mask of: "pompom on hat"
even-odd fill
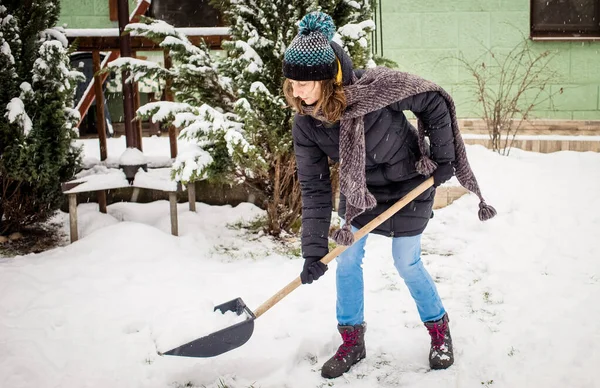
[[[329,15],[321,12],[311,12],[303,17],[299,24],[299,32],[285,51],[283,63],[283,73],[286,78],[299,81],[316,81],[336,78],[338,71],[337,57],[330,43],[335,33],[336,29],[332,19]]]

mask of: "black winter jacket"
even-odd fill
[[[444,98],[436,92],[427,92],[410,97],[364,116],[366,156],[366,182],[369,190],[377,200],[377,206],[355,218],[352,225],[361,228],[426,179],[417,173],[415,165],[420,156],[416,130],[409,122],[402,111],[412,111],[425,125],[430,144],[430,158],[438,163],[454,162],[455,157],[450,115]],[[328,254],[328,233],[330,225],[332,208],[332,195],[328,157],[339,163],[339,122],[332,125],[320,121],[312,117],[297,114],[294,118],[293,132],[294,146],[302,195],[302,250],[304,258],[320,258]],[[372,232],[393,237],[418,235],[422,233],[431,217],[435,190],[430,188]],[[339,214],[343,219],[345,212],[345,198],[341,196]]]

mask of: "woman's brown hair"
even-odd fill
[[[342,86],[333,79],[321,81],[314,81],[317,82],[321,82],[321,95],[314,106],[314,113],[320,112],[327,122],[333,123],[339,120],[346,107],[346,101]],[[297,112],[302,115],[306,114],[302,100],[293,96],[293,90],[291,82],[289,79],[285,79],[283,86],[284,94],[289,105]]]

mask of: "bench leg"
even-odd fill
[[[189,209],[189,210],[193,212],[196,212],[196,202],[195,183],[193,182],[187,184],[188,195]]]
[[[106,190],[101,190],[97,192],[97,198],[99,206],[99,211],[102,213],[106,214],[107,212],[107,203]]]
[[[131,201],[135,203],[139,201],[138,200],[140,193],[141,189],[137,187],[134,187],[132,192]]]
[[[170,208],[171,228],[172,235],[177,236],[178,236],[178,227],[177,204],[177,193],[175,192],[170,192],[169,195]]]
[[[69,208],[70,230],[70,239],[71,243],[72,243],[78,240],[77,219],[77,194],[68,194]]]

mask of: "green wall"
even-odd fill
[[[489,47],[495,52],[502,53],[515,46],[521,39],[521,31],[528,36],[530,0],[380,0],[382,8],[382,23],[384,56],[397,62],[401,70],[412,72],[438,83],[454,96],[459,117],[479,117],[480,113],[473,94],[466,85],[471,76],[451,57],[461,54],[468,58],[479,58]],[[535,115],[540,118],[591,120],[600,120],[600,42],[534,42],[535,50],[553,50],[556,54],[552,65],[562,75],[550,89],[554,91],[563,88],[564,92],[554,97],[554,110],[549,103],[540,106]],[[97,28],[116,27],[118,23],[109,21],[109,0],[62,0],[59,25],[67,24],[67,28]],[[131,13],[136,5],[136,0],[129,0]]]
[[[480,117],[473,93],[466,85],[471,76],[452,58],[462,53],[466,58],[480,58],[488,47],[495,53],[507,52],[522,40],[521,32],[529,36],[529,0],[382,0],[383,55],[397,62],[401,70],[414,73],[438,83],[454,96],[459,117],[467,118]],[[551,65],[559,72],[560,77],[551,87],[552,92],[563,88],[564,92],[554,97],[554,110],[547,102],[534,115],[539,118],[589,120],[600,120],[600,42],[532,42],[536,51],[552,50],[556,55]]]
[[[109,0],[61,0],[61,13],[58,25],[62,27],[65,23],[67,28],[103,28],[118,27],[118,23],[109,21]],[[129,0],[129,13],[133,12],[137,4],[137,0]]]

